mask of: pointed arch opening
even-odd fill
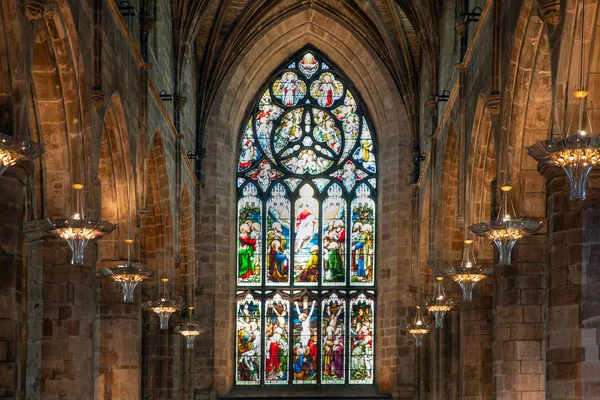
[[[259,91],[241,131],[237,173],[237,275],[236,328],[234,361],[237,386],[368,384],[374,383],[375,242],[377,182],[376,145],[371,123],[357,91],[338,68],[315,49],[307,46],[280,66]]]

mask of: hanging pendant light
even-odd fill
[[[121,285],[123,292],[123,301],[126,303],[130,303],[134,301],[134,290],[139,283],[152,276],[156,271],[151,269],[140,263],[131,262],[131,250],[130,246],[134,243],[133,239],[126,239],[125,241],[128,247],[128,257],[127,262],[116,267],[110,267],[100,270],[99,273],[102,277],[110,278]]]
[[[15,137],[0,133],[0,176],[2,176],[8,167],[16,164],[20,162],[31,161],[40,156],[44,151],[44,146],[28,139],[24,137]]]
[[[424,336],[431,331],[431,326],[424,317],[420,306],[416,306],[416,314],[414,318],[406,325],[406,331],[414,337],[416,347],[421,347],[422,345]]]
[[[443,276],[437,276],[434,285],[434,290],[432,296],[426,299],[425,306],[429,313],[434,315],[435,323],[435,328],[443,328],[443,319],[446,313],[450,311],[458,302],[458,301],[447,296],[443,287]]]
[[[500,211],[496,220],[472,224],[469,228],[473,233],[479,236],[485,237],[493,241],[499,251],[499,264],[510,265],[512,249],[517,241],[526,235],[531,235],[537,233],[541,228],[544,222],[517,218],[509,193],[512,187],[505,185],[500,188],[502,192],[501,198]]]
[[[600,136],[594,135],[585,103],[588,92],[584,89],[583,80],[584,29],[585,17],[585,4],[582,0],[581,25],[579,88],[572,94],[579,100],[578,111],[578,132],[566,137],[549,139],[544,141],[538,141],[530,147],[526,147],[529,154],[541,164],[562,167],[567,176],[570,184],[570,199],[575,200],[585,200],[587,183],[592,167],[600,162]],[[587,119],[589,132],[584,129],[584,119]]]
[[[469,239],[464,241],[463,253],[463,257],[460,264],[442,271],[443,274],[459,284],[461,288],[463,297],[462,296],[463,301],[471,302],[474,288],[478,282],[492,275],[493,271],[492,268],[477,265],[471,245],[473,241]]]
[[[205,332],[205,328],[197,324],[192,322],[192,316],[194,307],[188,307],[189,315],[189,321],[176,327],[174,332],[181,334],[185,338],[186,348],[190,349],[194,348],[194,344],[195,338]]]
[[[105,221],[98,220],[85,216],[83,210],[80,193],[85,186],[82,184],[73,184],[72,186],[76,194],[76,202],[75,211],[71,216],[47,219],[39,222],[42,229],[49,233],[57,235],[66,240],[72,251],[71,265],[82,265],[84,262],[84,250],[90,240],[92,241],[115,230],[116,225]]]
[[[156,313],[159,317],[160,321],[160,330],[168,330],[169,320],[172,314],[182,309],[185,304],[185,302],[167,298],[166,283],[169,279],[165,277],[160,279],[163,283],[163,295],[160,299],[153,301],[147,301],[142,303],[142,307],[148,311]]]

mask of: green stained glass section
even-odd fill
[[[322,261],[322,284],[330,286],[343,286],[346,282],[346,225],[347,223],[346,202],[342,195],[342,190],[339,185],[333,184],[327,191],[328,195],[323,204]]]
[[[262,252],[262,201],[258,197],[257,187],[252,184],[248,184],[243,189],[242,195],[238,201],[238,217],[237,228],[238,232],[237,261],[238,270],[237,277],[238,285],[256,286],[261,284]]]
[[[367,185],[361,184],[356,192],[356,197],[352,200],[351,207],[351,225],[352,227],[350,257],[351,261],[350,275],[351,285],[360,286],[370,286],[374,284],[375,264],[374,258],[375,254],[375,202],[370,196],[370,190]]]

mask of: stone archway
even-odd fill
[[[363,97],[376,129],[381,135],[377,138],[381,151],[379,155],[381,184],[379,190],[387,195],[380,196],[378,269],[379,276],[378,293],[387,293],[378,299],[377,314],[384,319],[376,329],[379,334],[377,352],[377,386],[385,392],[396,390],[406,394],[413,392],[414,368],[412,340],[400,333],[408,307],[413,300],[409,298],[411,233],[410,228],[410,179],[413,166],[411,155],[411,137],[407,115],[398,91],[391,77],[377,58],[355,34],[333,19],[315,10],[310,9],[301,11],[270,27],[232,66],[209,113],[205,129],[205,146],[209,156],[203,162],[203,171],[206,178],[202,198],[203,221],[200,253],[203,261],[203,273],[199,280],[204,287],[207,307],[202,316],[214,322],[215,330],[212,336],[212,347],[201,350],[210,356],[208,361],[200,360],[195,368],[198,386],[206,388],[212,387],[220,394],[227,393],[233,385],[234,283],[234,225],[235,215],[234,188],[235,164],[237,136],[249,105],[272,70],[301,48],[310,43],[343,69],[346,75]]]
[[[485,105],[485,99],[481,96],[478,100],[471,135],[471,145],[469,151],[469,158],[467,162],[467,201],[470,206],[465,217],[465,225],[470,226],[471,224],[495,218],[496,214],[492,216],[493,210],[492,204],[496,196],[495,194],[496,186],[493,182],[496,178],[496,154],[492,129],[492,123],[490,111]],[[473,247],[479,259],[491,262],[493,258],[493,243],[482,240],[474,240]]]
[[[154,134],[151,147],[147,159],[147,172],[144,178],[147,182],[146,188],[147,192],[145,198],[146,202],[141,225],[141,258],[149,267],[158,271],[156,282],[150,282],[142,287],[142,301],[153,300],[162,295],[162,284],[159,278],[168,277],[167,292],[174,294],[175,280],[173,241],[173,222],[167,176],[163,143],[160,131]],[[174,337],[169,331],[159,329],[158,315],[144,311],[142,318],[141,350],[142,368],[141,396],[152,398],[173,398]]]

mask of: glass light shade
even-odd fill
[[[175,332],[180,334],[185,338],[186,348],[190,349],[194,347],[194,342],[196,337],[205,332],[204,328],[197,324],[190,322],[188,322],[183,324],[176,327]]]
[[[164,330],[168,328],[170,318],[172,314],[180,310],[184,306],[184,302],[169,299],[165,298],[160,298],[159,300],[143,302],[142,307],[147,310],[155,313],[159,316],[160,324],[160,329]]]
[[[44,151],[44,146],[23,137],[15,137],[3,134],[0,134],[0,176],[3,175],[7,168],[19,162],[32,160],[40,156]]]
[[[131,303],[134,299],[134,291],[138,283],[153,275],[156,271],[149,268],[142,264],[129,262],[115,267],[104,268],[98,272],[101,276],[110,278],[121,285],[124,294],[123,301],[126,303]]]
[[[86,217],[82,218],[79,213],[75,213],[72,217],[50,218],[40,222],[41,228],[47,232],[57,235],[66,240],[72,251],[71,263],[75,265],[82,265],[84,261],[84,250],[88,242],[110,233],[115,230],[116,225],[105,221],[101,221]]]
[[[445,314],[451,310],[458,302],[457,300],[447,297],[443,287],[443,277],[437,277],[434,286],[434,291],[431,297],[428,297],[425,302],[425,307],[429,313],[434,315],[435,323],[435,328],[443,328],[443,321]]]
[[[563,138],[555,138],[543,141],[538,141],[534,144],[526,148],[529,154],[540,163],[548,165],[561,167],[567,175],[570,186],[570,198],[573,200],[585,200],[587,183],[592,167],[600,162],[600,136],[590,136],[579,133]]]
[[[168,330],[169,320],[172,314],[180,310],[184,307],[185,303],[182,301],[167,298],[166,286],[167,278],[162,278],[164,295],[160,299],[152,301],[148,301],[141,303],[142,307],[148,311],[153,312],[159,316],[160,324],[160,330]]]
[[[412,335],[415,340],[416,347],[421,347],[422,345],[424,336],[431,331],[431,325],[427,322],[423,316],[421,308],[418,305],[416,308],[416,314],[414,318],[406,325],[405,329],[408,333]]]
[[[492,275],[493,271],[492,268],[477,265],[472,248],[470,246],[473,240],[465,240],[463,250],[463,258],[460,264],[441,271],[446,276],[458,283],[461,288],[463,297],[462,296],[463,301],[472,301],[473,290],[478,282]]]
[[[510,198],[509,197],[510,186],[505,185],[501,187],[502,193],[500,208],[500,213],[496,220],[477,223],[468,227],[475,234],[492,240],[498,249],[499,253],[499,264],[510,265],[512,249],[517,241],[526,235],[530,235],[534,234],[540,230],[543,224],[541,221],[529,220],[516,218],[515,214],[514,207],[509,207]]]

